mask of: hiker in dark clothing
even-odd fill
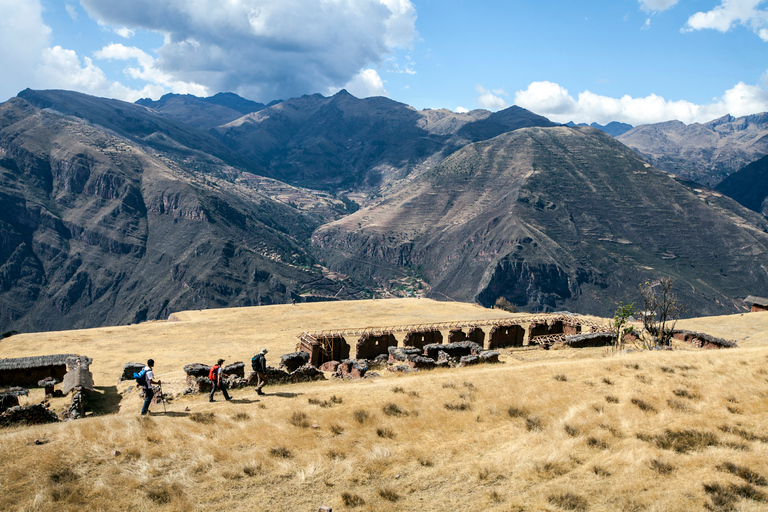
[[[141,415],[146,415],[148,413],[149,406],[154,396],[154,390],[151,385],[155,384],[160,385],[162,381],[155,381],[153,372],[154,360],[150,358],[147,362],[147,366],[143,369],[144,375],[142,386],[145,394],[143,407],[141,411]]]
[[[265,354],[269,351],[265,348],[262,348],[259,354],[255,355],[252,359],[252,369],[257,375],[257,385],[255,389],[258,395],[264,395],[262,388],[267,383],[266,368],[266,363]]]
[[[217,364],[212,367],[209,373],[209,378],[212,382],[212,389],[210,393],[209,401],[214,403],[214,393],[219,389],[221,390],[224,396],[227,401],[231,400],[231,398],[228,394],[225,385],[222,384],[221,380],[223,372],[222,365],[224,361],[223,359],[218,359]]]

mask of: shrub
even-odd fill
[[[389,403],[382,407],[382,411],[385,415],[390,416],[407,416],[408,412],[400,408],[397,404],[393,403]]]
[[[658,459],[653,459],[649,461],[649,466],[652,470],[661,475],[665,475],[670,473],[674,470],[673,466]]]
[[[765,477],[743,466],[739,466],[729,462],[727,462],[717,466],[718,470],[730,473],[746,481],[747,483],[760,486],[768,486],[768,481]]]
[[[196,422],[203,424],[210,424],[215,421],[215,417],[213,412],[204,413],[198,412],[194,412],[189,415],[189,419]]]
[[[505,298],[506,297],[501,296],[496,299],[494,306],[494,309],[500,309],[512,313],[516,312],[516,305]]]
[[[377,429],[377,435],[382,438],[391,439],[392,439],[397,435],[390,429],[385,427],[381,427]]]

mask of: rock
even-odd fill
[[[467,366],[472,365],[479,364],[481,361],[480,357],[475,355],[467,355],[469,356],[464,356],[460,358],[459,366]]]
[[[423,353],[422,349],[411,347],[404,347],[400,348],[396,347],[388,347],[388,361],[394,364],[398,362],[402,362],[407,361],[409,356],[414,355],[422,355]]]
[[[435,367],[436,363],[434,359],[422,356],[416,355],[412,355],[408,357],[408,364],[413,368],[421,368],[430,369]]]
[[[327,372],[336,372],[339,362],[337,361],[329,361],[327,362],[322,364],[319,368],[320,371]]]
[[[331,508],[327,506],[321,506],[318,511],[319,512],[332,512],[332,508]]]
[[[566,338],[565,344],[573,348],[594,347],[608,346],[612,344],[612,335],[609,333],[586,333],[578,335],[568,336]]]
[[[121,451],[117,450],[113,450],[111,453],[111,454],[113,457],[117,457],[117,456],[121,455]]]
[[[188,364],[183,367],[184,371],[188,376],[197,377],[203,377],[207,378],[209,374],[211,366],[200,363],[191,363],[193,364]]]
[[[368,369],[368,365],[366,361],[362,360],[345,359],[340,363],[334,376],[340,378],[351,380],[363,378]]]
[[[285,368],[287,372],[292,372],[308,363],[311,355],[307,352],[300,351],[281,355],[280,360],[279,368]]]
[[[118,383],[127,380],[134,380],[134,373],[138,373],[144,368],[145,364],[133,362],[129,362],[124,364],[123,371],[119,379],[118,378]]]
[[[223,374],[229,376],[233,375],[244,379],[245,373],[245,364],[242,362],[236,362],[228,365],[225,365],[222,369]]]
[[[482,363],[499,363],[499,359],[500,353],[497,351],[487,351],[480,354],[480,358]]]
[[[432,344],[424,346],[424,355],[434,359],[438,359],[438,353],[441,351],[445,352],[451,359],[458,359],[467,355],[479,355],[483,349],[479,344],[469,341],[461,341],[461,342],[442,344]]]
[[[54,412],[39,404],[28,406],[15,406],[8,409],[0,415],[0,426],[23,425],[30,425],[50,423],[60,421]]]

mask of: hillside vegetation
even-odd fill
[[[0,508],[4,510],[200,510],[207,509],[288,511],[317,509],[322,504],[337,510],[541,510],[758,511],[768,506],[768,370],[768,312],[687,320],[680,326],[738,340],[739,348],[704,352],[681,344],[675,350],[615,353],[608,349],[504,350],[501,364],[400,374],[384,372],[381,377],[349,382],[334,380],[265,388],[267,396],[257,396],[252,389],[233,390],[234,401],[209,404],[204,396],[176,397],[166,408],[154,405],[152,417],[139,418],[139,400],[130,383],[114,384],[124,362],[155,357],[158,376],[170,390],[179,384],[184,363],[244,359],[263,346],[269,348],[268,362],[274,366],[280,353],[293,350],[294,335],[304,330],[503,317],[511,314],[466,304],[400,299],[181,312],[177,323],[150,322],[132,326],[14,336],[0,342],[3,356],[12,357],[73,350],[91,357],[98,392],[113,398],[95,401],[96,414],[88,418],[55,425],[0,430],[0,448],[6,455],[0,475]]]

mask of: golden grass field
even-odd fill
[[[258,396],[251,388],[232,391],[234,401],[209,403],[204,395],[177,397],[166,408],[154,404],[152,417],[139,418],[140,401],[130,382],[116,384],[124,362],[153,358],[167,393],[181,391],[185,362],[246,361],[262,346],[269,348],[268,363],[276,367],[280,354],[294,350],[297,334],[304,330],[495,318],[511,314],[470,305],[417,299],[384,300],[272,306],[177,313],[181,323],[151,322],[131,326],[13,336],[0,342],[0,357],[72,352],[90,356],[98,395],[92,402],[96,414],[85,419],[43,426],[0,429],[0,510],[204,510],[316,511],[322,504],[337,510],[379,511],[398,510],[474,511],[569,510],[620,511],[768,510],[768,312],[680,321],[679,327],[737,340],[739,348],[705,351],[678,344],[676,350],[616,352],[603,348],[550,350],[524,349],[503,351],[502,364],[398,374],[382,371],[382,377],[349,382],[333,380],[265,388],[267,396]],[[42,400],[42,391],[33,389],[28,403]],[[53,404],[63,408],[66,397]]]

